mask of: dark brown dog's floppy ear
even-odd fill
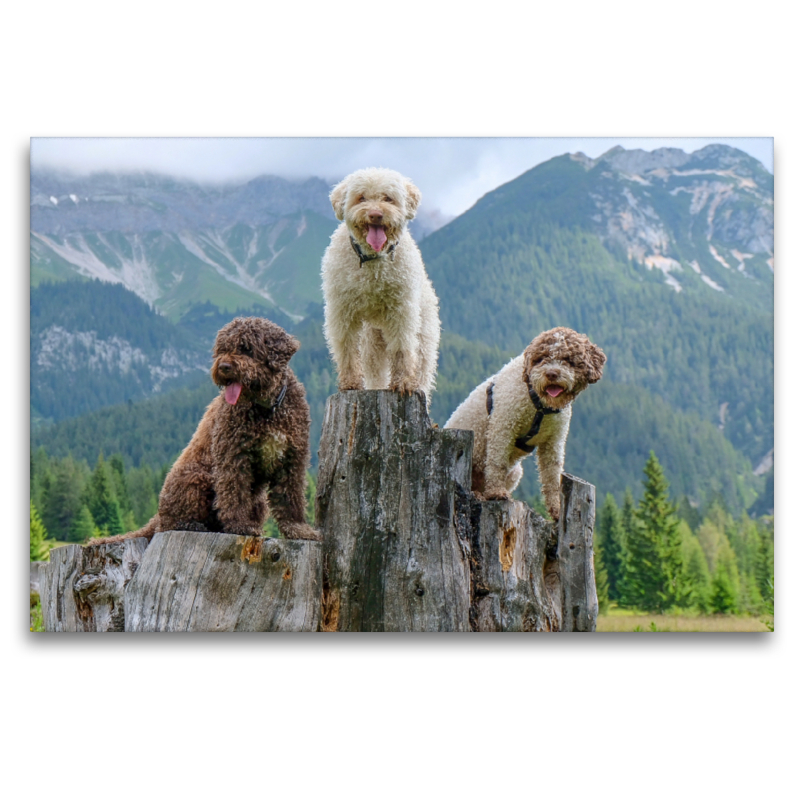
[[[270,343],[271,354],[276,360],[286,364],[291,358],[300,348],[300,341],[286,332],[277,340]]]
[[[605,353],[596,345],[590,343],[589,354],[589,362],[590,366],[589,375],[589,383],[595,383],[602,378],[603,368],[607,360]]]
[[[330,200],[337,219],[341,221],[344,217],[344,213],[347,191],[347,178],[335,186],[330,195]]]
[[[406,218],[409,220],[413,219],[416,215],[417,210],[421,201],[421,192],[410,180],[406,179],[406,198],[405,202],[406,210]]]

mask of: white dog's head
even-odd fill
[[[590,384],[600,380],[606,360],[604,352],[584,335],[563,327],[557,327],[538,335],[524,351],[523,378],[530,389],[534,391],[546,407],[562,409]]]
[[[421,199],[421,192],[410,180],[392,169],[369,168],[355,171],[342,180],[331,192],[330,199],[337,219],[344,220],[351,234],[361,246],[365,246],[375,253],[380,253],[397,241],[408,221],[414,218]]]

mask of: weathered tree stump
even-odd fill
[[[140,567],[125,593],[125,630],[133,632],[215,631],[316,631],[319,627],[322,553],[318,542],[238,536],[224,533],[170,531],[157,533],[144,554]]]
[[[594,487],[572,475],[561,475],[561,520],[554,526],[520,501],[479,502],[470,492],[473,433],[469,431],[441,430],[431,425],[423,398],[386,391],[356,391],[338,394],[328,399],[321,441],[317,499],[317,524],[325,536],[323,543],[183,531],[158,532],[150,543],[144,538],[84,547],[73,545],[51,551],[51,562],[40,567],[42,607],[46,631],[594,631],[598,607],[593,562]]]
[[[548,588],[546,581],[547,552],[553,536],[553,525],[523,503],[516,501],[499,501],[479,502],[475,499],[472,520],[471,558],[472,574],[472,591],[470,619],[472,631],[559,631],[561,624],[559,586]]]
[[[322,631],[469,631],[470,570],[469,563],[469,529],[472,432],[435,429],[431,424],[421,395],[404,396],[391,391],[348,391],[328,398],[321,441],[315,519],[324,536]]]
[[[557,567],[561,593],[561,630],[565,632],[584,632],[596,630],[598,607],[594,569],[593,536],[595,517],[595,487],[579,478],[562,472],[561,481],[561,514],[558,524]]]
[[[45,632],[123,632],[125,624],[124,595],[125,588],[135,573],[147,546],[147,539],[132,539],[122,542],[86,546],[70,545],[50,550],[50,563],[43,563],[39,570],[40,591]]]

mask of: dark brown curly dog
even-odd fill
[[[211,378],[224,391],[209,405],[191,441],[170,470],[160,494],[158,512],[142,529],[113,539],[153,536],[157,531],[178,530],[212,531],[251,536],[260,536],[270,509],[282,535],[288,539],[322,540],[320,534],[305,522],[306,471],[309,464],[310,414],[303,387],[287,363],[300,346],[298,341],[277,325],[263,318],[237,318],[219,330],[214,347]]]

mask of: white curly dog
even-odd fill
[[[479,385],[455,411],[444,427],[474,431],[472,490],[481,499],[510,499],[510,494],[518,485],[523,475],[522,460],[536,450],[541,485],[546,507],[554,521],[560,517],[560,477],[563,469],[573,401],[587,386],[600,380],[606,360],[604,352],[584,335],[568,328],[558,327],[542,333],[534,339],[521,355],[512,360],[496,374]]]
[[[422,195],[411,181],[393,170],[370,168],[353,172],[333,188],[330,198],[337,219],[344,221],[334,233],[322,260],[322,279],[325,308],[324,334],[337,368],[339,390],[387,389],[409,394],[417,390],[424,391],[428,404],[435,384],[440,328],[437,297],[426,273],[420,252],[407,228],[408,221],[414,218]]]

